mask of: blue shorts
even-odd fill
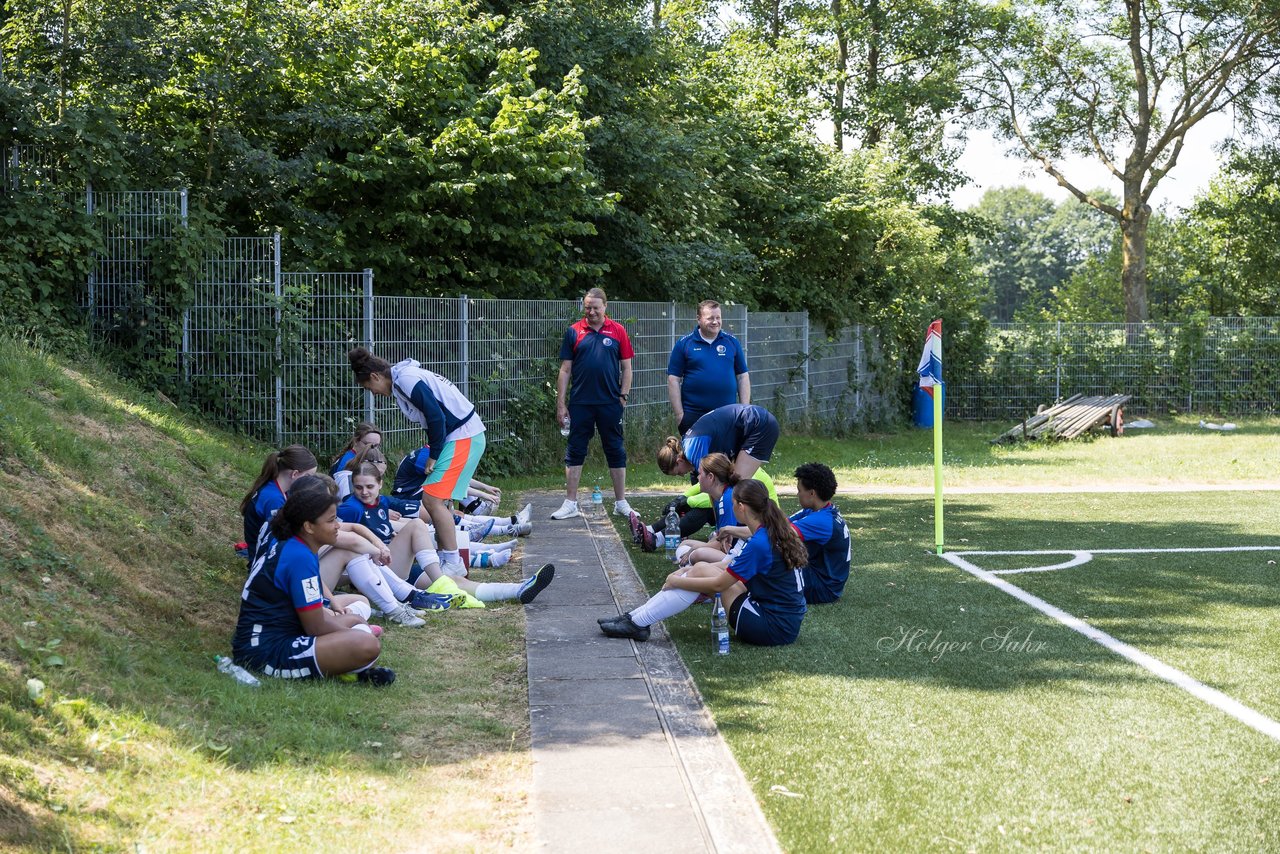
[[[764,614],[748,593],[744,593],[735,600],[728,613],[729,622],[739,640],[755,645],[764,646],[788,645],[798,638],[800,621],[774,621]]]
[[[763,463],[769,462],[780,433],[780,428],[776,418],[765,410],[761,409],[765,417],[757,419],[752,418],[744,425],[746,429],[743,437],[740,451]]]
[[[315,657],[316,636],[295,636],[273,633],[262,633],[255,625],[255,631],[251,634],[248,646],[233,650],[233,660],[237,664],[275,678],[290,679],[324,678]]]
[[[602,404],[569,404],[570,430],[564,462],[567,467],[581,466],[585,460],[588,444],[594,432],[598,430],[606,459],[609,468],[625,468],[627,459],[623,438],[623,425],[625,408],[621,402]]]

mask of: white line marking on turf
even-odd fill
[[[1187,692],[1263,734],[1280,742],[1280,723],[1246,706],[1222,692],[1207,686],[1183,672],[1151,656],[1008,582],[989,571],[981,569],[965,560],[965,554],[985,554],[980,552],[955,553],[949,552],[941,555],[944,560],[1005,592],[1101,645]],[[1208,551],[1280,549],[1280,547],[1240,547],[1225,549],[1180,549],[1176,551]],[[1097,550],[1093,553],[1130,553],[1175,550],[1149,549],[1129,550]],[[984,552],[987,554],[1010,554],[1010,552]],[[1034,554],[1038,552],[1021,552],[1025,554]]]
[[[1071,559],[1058,564],[1000,570],[984,570],[996,575],[1004,575],[1037,572],[1046,572],[1075,567],[1088,562],[1097,554],[1183,553],[1265,551],[1280,551],[1280,545],[1274,546],[1261,546],[1162,548],[1059,550],[969,551],[958,553],[963,556],[984,555],[1072,555]]]

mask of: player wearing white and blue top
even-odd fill
[[[241,609],[232,642],[234,662],[274,677],[288,679],[311,678],[356,672],[361,680],[378,685],[389,684],[395,679],[392,670],[372,666],[380,652],[380,644],[359,613],[327,608],[317,552],[324,546],[335,546],[340,528],[330,481],[314,477],[298,478],[290,495],[269,523],[269,532],[242,591]]]
[[[451,576],[465,576],[466,568],[460,558],[451,513],[444,503],[447,499],[465,500],[468,487],[485,449],[485,427],[473,404],[446,378],[421,366],[416,360],[406,359],[393,366],[361,347],[348,352],[350,364],[360,385],[375,394],[393,397],[404,415],[426,431],[429,456],[423,486],[424,506],[437,531],[442,569]]]
[[[796,469],[799,502],[803,508],[789,518],[804,541],[809,557],[808,565],[803,570],[805,577],[805,599],[812,604],[836,602],[841,596],[850,574],[851,558],[851,540],[847,526],[838,509],[830,502],[838,485],[830,468],[820,463],[807,463]]]
[[[700,562],[669,574],[662,590],[634,611],[598,621],[606,636],[647,641],[652,624],[686,609],[701,597],[721,593],[731,626],[740,640],[757,645],[784,645],[796,641],[806,609],[803,572],[809,555],[789,521],[769,498],[767,488],[757,480],[745,480],[734,486],[734,513],[751,533],[742,551],[730,559],[727,568],[718,563]]]
[[[721,406],[737,403],[750,404],[750,382],[745,354],[738,338],[722,330],[722,312],[719,303],[713,300],[706,300],[699,304],[697,327],[673,346],[667,368],[669,398],[678,422],[678,432],[683,434],[702,416]]]

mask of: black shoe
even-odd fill
[[[599,625],[616,621],[622,615],[616,614],[607,616],[596,619]]]
[[[544,564],[522,585],[518,597],[520,602],[525,605],[530,604],[542,590],[548,586],[554,577],[555,569],[553,564]]]
[[[623,638],[632,639],[639,642],[646,642],[649,638],[652,630],[647,626],[639,626],[634,623],[629,613],[621,615],[614,620],[601,624],[601,629],[606,636],[614,638]]]
[[[392,669],[384,667],[371,667],[358,673],[357,678],[360,683],[365,683],[377,687],[389,686],[394,682],[396,677],[395,673]]]

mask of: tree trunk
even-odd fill
[[[654,0],[653,7],[653,16],[652,20],[654,29],[656,30],[661,28],[661,20],[662,4],[661,0]]]
[[[837,71],[832,115],[833,125],[833,143],[837,151],[843,151],[844,125],[844,108],[848,62],[848,39],[845,33],[842,17],[842,0],[831,0],[831,11],[837,44]]]
[[[1124,205],[1120,224],[1122,235],[1122,283],[1125,307],[1125,323],[1145,323],[1149,318],[1147,295],[1147,270],[1146,266],[1148,226],[1152,210],[1150,206],[1141,203],[1137,190],[1126,187]]]
[[[869,0],[867,7],[869,27],[869,38],[865,86],[866,100],[870,102],[872,107],[868,115],[866,138],[867,146],[872,147],[879,144],[883,135],[883,131],[879,111],[875,108],[876,92],[879,82],[879,43],[881,36],[881,18],[878,0]]]
[[[780,36],[781,26],[781,13],[780,6],[781,0],[773,0],[770,27],[770,46],[775,47]]]

